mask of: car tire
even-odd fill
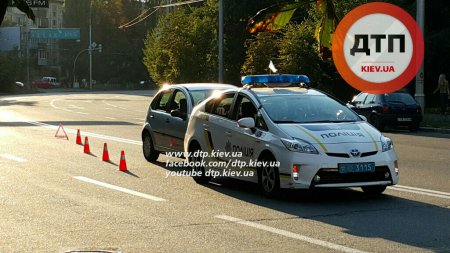
[[[158,158],[160,153],[156,150],[154,148],[153,141],[150,134],[151,133],[145,132],[143,138],[143,153],[146,160],[150,162],[155,162]]]
[[[266,197],[271,197],[269,198],[277,197],[279,193],[280,189],[280,183],[278,167],[274,166],[270,166],[268,165],[269,166],[259,167],[258,170],[258,184],[261,191]],[[266,162],[274,162],[277,160],[273,157],[267,157],[263,158],[259,161]]]
[[[413,124],[408,126],[408,128],[410,132],[414,132],[418,131],[418,130],[420,126],[420,124],[418,123],[413,123]]]
[[[366,186],[362,187],[363,192],[369,195],[378,195],[382,194],[385,190],[387,186],[383,185],[377,185],[373,186]]]
[[[197,172],[201,172],[201,174],[199,175],[192,176],[192,177],[196,183],[200,184],[204,184],[208,183],[211,179],[211,177],[205,175],[205,170],[204,166],[198,165],[200,166],[196,166],[195,163],[202,163],[204,158],[201,156],[195,156],[191,155],[193,156],[188,157],[189,162],[193,162],[195,166],[191,166],[191,170]],[[198,153],[196,154],[201,154],[202,152],[201,148],[197,147],[191,150],[192,154]]]
[[[371,118],[370,123],[376,128],[380,131],[383,131],[385,127],[383,123],[382,123],[380,119],[377,115],[373,115]]]

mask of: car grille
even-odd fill
[[[344,158],[350,158],[350,155],[346,153],[326,153],[328,156]],[[378,151],[370,151],[372,152],[367,152],[361,153],[360,157],[366,157],[374,155],[378,153]]]
[[[321,185],[325,184],[344,183],[368,182],[375,181],[388,181],[386,180],[392,181],[391,175],[387,178],[385,178],[385,173],[388,172],[390,173],[388,166],[378,166],[375,168],[375,172],[359,173],[347,173],[343,174],[339,172],[337,168],[323,168],[319,170],[317,174],[320,178],[320,182],[315,182],[313,178],[311,184],[312,186],[320,184]]]

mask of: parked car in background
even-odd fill
[[[166,85],[155,95],[149,107],[144,126],[142,132],[143,150],[144,157],[151,162],[156,161],[161,152],[174,151],[183,151],[183,143],[189,117],[194,106],[212,95],[214,91],[235,88],[233,85],[213,83],[199,83],[195,84],[188,84]]]
[[[58,87],[61,85],[57,80],[55,77],[44,77],[40,80],[36,80],[32,82],[34,87],[46,89]]]
[[[387,126],[407,126],[410,131],[417,131],[422,120],[422,110],[420,106],[410,94],[405,92],[393,92],[395,93],[381,94],[375,94],[361,93],[355,96],[351,102],[348,103],[349,107],[359,114],[365,116],[371,124],[380,130],[382,130]]]

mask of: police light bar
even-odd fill
[[[272,83],[270,84],[279,83],[302,83],[309,84],[310,82],[309,78],[305,75],[252,75],[250,76],[243,76],[241,79],[242,84],[265,84]]]

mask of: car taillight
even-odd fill
[[[381,112],[384,113],[389,112],[390,109],[388,105],[383,105],[381,109]]]
[[[421,107],[418,107],[417,109],[417,113],[421,113]]]

